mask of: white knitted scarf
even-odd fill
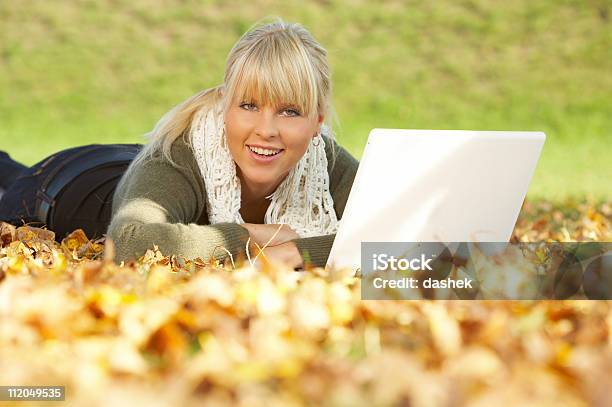
[[[287,224],[301,237],[309,237],[337,233],[338,222],[329,188],[329,177],[323,137],[317,136],[318,146],[311,142],[304,155],[272,194],[265,199],[272,199],[264,218],[265,224]],[[241,206],[241,184],[236,172],[236,165],[228,149],[223,113],[218,104],[214,109],[203,108],[195,114],[191,126],[190,135],[195,157],[205,184],[207,199],[207,213],[211,224],[224,222],[245,223],[239,211]],[[330,136],[330,129],[325,125],[321,125],[321,135]]]

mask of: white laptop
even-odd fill
[[[539,158],[546,136],[540,132],[373,129],[370,133],[326,266],[359,269],[361,242],[508,242],[510,238]]]

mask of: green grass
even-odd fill
[[[498,130],[542,130],[549,136],[528,196],[559,200],[572,196],[612,200],[612,100],[612,33],[609,1],[499,1],[477,0],[425,2],[386,1],[373,3],[328,1],[308,2],[219,2],[142,0],[102,2],[81,0],[68,2],[12,1],[0,2],[0,148],[29,165],[62,148],[90,143],[143,142],[142,136],[172,106],[201,89],[221,82],[226,55],[235,41],[255,21],[271,14],[304,24],[327,49],[334,74],[334,100],[341,124],[337,137],[354,155],[359,156],[371,127]]]

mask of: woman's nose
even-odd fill
[[[255,127],[255,133],[262,137],[268,138],[277,136],[279,132],[274,112],[268,109],[263,109],[257,116],[257,121]]]

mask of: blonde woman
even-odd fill
[[[223,84],[201,91],[165,114],[149,135],[150,140],[131,162],[117,186],[112,199],[112,216],[107,235],[115,243],[117,261],[136,259],[156,244],[164,255],[176,254],[189,258],[214,256],[220,259],[246,257],[247,245],[251,255],[257,255],[257,246],[266,246],[263,252],[268,259],[284,262],[297,270],[307,263],[324,267],[358,166],[357,160],[335,142],[328,122],[333,112],[331,101],[332,83],[326,52],[303,26],[277,20],[271,23],[257,25],[242,36],[228,54]]]

